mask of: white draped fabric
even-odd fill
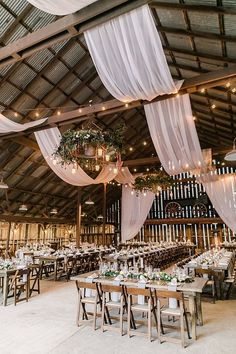
[[[115,178],[118,183],[123,184],[127,184],[131,185],[135,182],[135,178],[131,173],[128,168],[129,167],[123,167]]]
[[[217,175],[219,176],[209,174],[208,176],[204,175],[204,178],[199,179],[202,183],[215,209],[221,218],[230,229],[236,234],[236,174],[221,175]]]
[[[46,118],[45,118],[35,121],[23,124],[20,124],[13,121],[5,117],[4,115],[0,114],[0,134],[4,134],[14,132],[18,132],[26,130],[32,127],[37,126],[43,123],[48,119]]]
[[[121,218],[121,237],[123,242],[131,239],[137,235],[144,223],[146,219],[153,202],[155,194],[151,192],[147,192],[145,197],[141,192],[137,196],[135,192],[131,193],[133,191],[130,187],[123,185],[122,188],[122,202],[121,209],[122,207]]]
[[[151,100],[157,96],[177,92],[183,81],[175,83],[172,78],[166,60],[159,35],[156,29],[154,21],[148,5],[145,5],[137,9],[108,21],[85,32],[85,38],[89,51],[101,80],[110,93],[119,100],[126,102],[142,99]]]
[[[151,137],[157,153],[162,164],[165,170],[168,174],[173,175],[186,171],[198,169],[204,166],[204,160],[193,118],[189,96],[188,93],[184,95],[157,102],[149,104],[144,106],[148,125]]]
[[[71,14],[89,5],[98,0],[28,0],[28,2],[37,8],[44,11],[45,12],[55,15],[63,16],[64,15]]]
[[[54,164],[52,157],[58,147],[60,143],[61,138],[61,134],[58,128],[50,128],[52,129],[43,130],[35,133],[36,139],[43,155],[48,164],[53,171],[63,180],[67,183],[77,186],[86,186],[92,184],[107,183],[116,178],[121,183],[133,183],[133,177],[129,171],[127,167],[119,171],[115,172],[114,171],[115,164],[106,165],[95,179],[91,178],[82,168],[78,166],[75,174],[71,173],[74,168],[73,164],[67,165],[66,168],[62,166],[58,163]]]

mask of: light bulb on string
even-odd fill
[[[97,173],[100,169],[100,167],[97,163],[95,166],[95,171],[97,171]]]

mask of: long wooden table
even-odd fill
[[[207,279],[195,277],[193,282],[189,283],[182,283],[177,286],[177,291],[180,291],[187,295],[189,300],[189,309],[191,316],[191,321],[192,339],[195,340],[197,339],[196,329],[196,325],[203,325],[203,321],[201,305],[201,294],[207,282]],[[86,282],[87,278],[94,274],[98,276],[92,280],[94,281],[92,282],[104,284],[108,284],[112,285],[115,279],[111,277],[99,276],[97,271],[87,273],[72,277],[71,280],[76,280]],[[168,290],[168,283],[160,280],[161,281],[151,281],[146,284],[146,288],[152,288],[158,290]],[[134,279],[125,279],[120,282],[120,284],[130,287],[137,287],[138,281]]]

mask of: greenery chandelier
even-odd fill
[[[142,192],[140,193],[145,193],[148,191],[150,191],[158,195],[164,189],[166,189],[170,187],[174,182],[173,178],[165,173],[164,171],[157,171],[150,174],[146,174],[141,176],[136,177],[134,184],[133,183],[133,188],[137,193]]]
[[[98,129],[88,128],[90,129],[68,130],[62,135],[60,144],[54,155],[54,159],[55,163],[59,163],[65,166],[71,164],[75,165],[73,170],[75,171],[78,164],[81,168],[99,172],[102,167],[110,162],[116,162],[117,164],[121,162],[121,155],[123,147],[124,135],[125,126],[121,125],[112,131],[103,131]]]

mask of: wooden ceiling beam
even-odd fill
[[[150,3],[150,0],[112,0],[114,1],[106,0],[99,0],[75,13],[61,18],[54,22],[33,33],[29,34],[22,38],[0,49],[0,67],[3,66],[15,63],[16,61],[21,60],[39,51],[52,46],[57,43],[68,39],[78,35],[91,28],[129,11],[145,4]],[[74,31],[70,31],[72,27]]]
[[[30,217],[19,215],[20,216],[14,215],[8,215],[0,214],[0,220],[4,222],[8,222],[27,223],[35,223],[58,224],[75,224],[75,220],[74,219],[60,218],[54,217],[56,218],[37,217]]]
[[[173,3],[165,1],[163,2],[153,0],[150,5],[150,7],[155,8],[162,8],[171,10],[185,10],[197,12],[211,13],[224,14],[236,15],[236,8],[233,6],[221,6],[193,4],[187,3],[189,4],[181,3]]]
[[[61,113],[61,116],[53,115],[47,119],[47,121],[40,126],[29,129],[23,132],[6,134],[1,134],[0,138],[7,139],[17,136],[28,134],[38,130],[47,129],[54,126],[60,126],[74,123],[78,123],[93,117],[99,118],[117,112],[128,110],[142,106],[151,102],[143,101],[135,101],[128,104],[128,105],[115,99],[104,102],[67,112]],[[189,79],[186,79],[178,93],[180,94],[191,93],[202,90],[200,88],[208,88],[223,85],[231,79],[236,78],[236,65],[230,67],[198,75]],[[158,101],[173,97],[174,94],[170,95],[157,96],[152,102]]]

